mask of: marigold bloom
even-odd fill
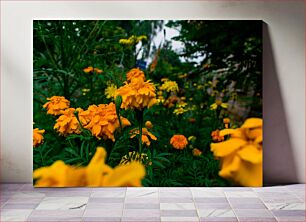
[[[148,146],[150,146],[151,142],[150,139],[156,141],[157,139],[156,135],[155,137],[151,132],[149,132],[147,128],[142,128],[142,143],[144,143]],[[131,136],[130,137],[130,138],[134,138],[135,136],[139,134],[139,130],[138,129],[134,129],[130,131]]]
[[[145,107],[149,108],[156,104],[157,103],[154,85],[149,81],[145,81],[141,78],[135,78],[129,83],[126,82],[124,86],[120,87],[115,93],[115,97],[119,95],[122,97],[122,101],[121,108],[128,109],[133,109],[135,108],[139,110],[143,110]]]
[[[196,121],[196,119],[194,118],[190,118],[187,120],[191,123],[195,123]]]
[[[237,184],[243,186],[262,186],[262,119],[258,118],[248,118],[240,128],[234,129],[225,129],[219,132],[221,136],[230,135],[230,139],[220,143],[211,143],[211,150],[216,158],[220,159],[221,165],[221,169],[219,172],[220,176],[232,181]]]
[[[120,125],[116,112],[116,107],[114,103],[113,102],[109,104],[101,104],[98,106],[93,105],[88,108],[89,112],[84,114],[84,116],[83,116],[85,120],[83,121],[86,121],[86,116],[87,118],[91,118],[87,125],[83,126],[92,132],[92,135],[96,136],[99,139],[103,138],[104,139],[110,139],[115,142],[114,132],[120,127]],[[122,117],[121,118],[122,127],[129,126],[132,124],[126,118]],[[85,115],[87,114],[88,116]]]
[[[129,83],[132,79],[136,78],[140,78],[143,79],[144,82],[146,78],[145,79],[145,75],[143,71],[142,71],[138,68],[134,68],[132,69],[128,72],[126,76],[127,76],[127,80]]]
[[[109,99],[114,98],[116,90],[117,90],[117,86],[113,84],[110,84],[105,90],[105,95],[107,99]]]
[[[214,110],[218,108],[219,107],[223,107],[221,108],[227,109],[228,107],[228,103],[223,103],[222,100],[218,99],[214,102],[216,103],[213,103],[210,107],[211,110]]]
[[[164,90],[168,92],[177,92],[179,91],[178,84],[174,81],[168,80],[164,82],[159,88],[159,90]]]
[[[224,117],[223,122],[225,126],[225,128],[229,128],[230,119],[229,118],[225,118]]]
[[[212,132],[211,135],[213,141],[216,142],[220,142],[224,140],[224,136],[220,135],[220,130],[216,130]]]
[[[43,143],[44,138],[43,135],[45,131],[46,130],[39,130],[38,128],[34,128],[36,129],[33,129],[33,147],[36,147]]]
[[[200,156],[202,153],[202,151],[198,150],[200,149],[194,148],[192,151],[193,156]]]
[[[70,107],[70,102],[62,96],[53,96],[50,98],[48,98],[46,99],[50,101],[46,103],[43,106],[43,108],[47,109],[47,114],[54,115],[59,115],[63,112],[62,111]]]
[[[35,187],[69,187],[86,186],[90,187],[107,186],[141,186],[141,181],[145,175],[145,169],[143,165],[139,162],[133,161],[128,164],[124,165],[120,165],[113,168],[105,164],[106,152],[104,148],[98,147],[96,150],[95,154],[88,165],[89,166],[83,167],[77,167],[69,165],[66,165],[63,161],[59,160],[55,162],[50,166],[37,169],[34,171],[33,176],[36,180]]]
[[[56,124],[54,125],[54,129],[61,135],[66,136],[69,134],[80,134],[81,132],[79,123],[74,113],[76,111],[74,108],[70,108],[63,111],[61,116],[56,120]]]
[[[151,121],[146,121],[145,123],[145,127],[150,129],[153,128],[153,123],[152,125]]]
[[[131,151],[133,152],[129,152],[127,155],[123,156],[119,164],[120,165],[125,165],[135,161],[138,162],[145,164],[149,161],[149,159],[147,155],[148,154],[142,153],[141,154],[135,151]]]
[[[187,138],[183,135],[175,135],[170,139],[170,143],[173,147],[173,148],[177,149],[181,149],[181,150],[185,148],[188,144]]]
[[[102,73],[104,71],[98,68],[94,68],[91,66],[88,67],[83,69],[84,72],[86,73],[90,73],[94,72],[98,74]]]

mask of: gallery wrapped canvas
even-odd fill
[[[144,186],[156,187],[203,186],[262,186],[263,133],[262,108],[262,21],[146,20],[34,20],[33,25],[34,46],[33,55],[33,167],[33,182],[36,187],[68,187],[85,186],[89,187]]]

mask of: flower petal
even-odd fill
[[[232,138],[228,140],[223,142],[217,143],[212,143],[211,146],[211,150],[217,158],[218,157],[223,157],[228,155],[235,151],[246,144],[247,142],[241,139],[237,138]]]
[[[263,125],[263,120],[260,118],[248,118],[241,127],[242,128],[253,128],[262,127]]]
[[[242,159],[251,163],[255,164],[262,163],[262,150],[258,149],[256,146],[252,145],[247,145],[237,152],[237,153],[241,158]]]
[[[103,186],[141,186],[141,181],[142,179],[145,175],[145,169],[143,165],[137,162],[133,162],[127,165],[120,165],[114,168],[111,174],[105,175],[104,181],[103,182]]]

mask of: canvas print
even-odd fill
[[[262,21],[182,20],[33,20],[33,185],[37,187],[107,187],[130,186],[167,187],[192,187],[262,186],[263,180],[262,166],[263,154],[262,86]]]

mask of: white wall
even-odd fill
[[[304,1],[286,1],[223,1],[168,1],[142,1],[129,2],[125,1],[117,2],[98,1],[94,2],[82,1],[50,1],[42,2],[34,1],[30,2],[20,1],[1,1],[1,178],[3,182],[32,182],[32,45],[32,19],[121,19],[262,19],[267,25],[270,41],[265,43],[269,49],[265,54],[265,73],[265,81],[269,80],[264,92],[269,100],[265,99],[265,122],[269,123],[265,127],[264,157],[265,165],[265,176],[267,182],[305,182],[305,90],[305,21],[304,17],[305,10]],[[287,153],[281,153],[282,148],[291,154],[291,169],[287,168]]]

